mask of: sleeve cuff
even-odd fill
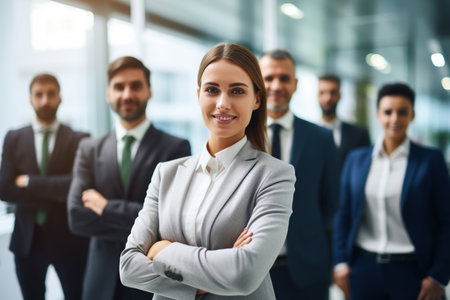
[[[430,276],[427,277],[429,278],[434,282],[440,286],[441,288],[445,290],[446,286],[442,284],[438,281],[432,277]]]

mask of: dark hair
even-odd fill
[[[319,81],[332,81],[338,84],[339,88],[341,84],[341,78],[336,75],[332,73],[324,73],[326,74],[322,74],[319,78]]]
[[[293,57],[287,50],[283,49],[273,49],[275,50],[267,51],[263,52],[260,57],[269,56],[274,59],[278,60],[287,59],[291,60],[294,66],[296,65],[296,63]]]
[[[201,87],[201,78],[208,65],[217,61],[224,59],[242,68],[249,76],[253,84],[255,95],[259,96],[260,104],[259,108],[252,112],[251,120],[245,130],[247,137],[255,149],[266,152],[268,148],[266,125],[266,92],[258,61],[254,55],[246,48],[240,45],[231,43],[220,43],[215,46],[205,54],[200,64],[198,72],[198,86]]]
[[[386,84],[382,86],[378,93],[377,102],[377,109],[379,106],[380,100],[385,96],[402,96],[408,99],[411,103],[412,107],[414,107],[415,97],[415,93],[412,89],[411,87],[406,84],[402,83],[394,83],[390,84]]]
[[[58,90],[58,92],[60,91],[60,87],[59,83],[57,79],[54,75],[47,73],[41,73],[34,76],[29,86],[30,94],[34,84],[39,83],[53,83],[57,86]]]
[[[138,59],[134,57],[128,56],[124,56],[116,59],[110,63],[108,69],[107,68],[108,83],[110,82],[112,78],[116,75],[116,73],[124,69],[139,69],[143,71],[147,82],[150,87],[150,77],[151,73],[149,69]]]

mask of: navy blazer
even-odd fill
[[[288,267],[293,281],[301,288],[317,283],[330,281],[330,277],[332,265],[331,250],[331,231],[334,214],[338,204],[339,172],[338,154],[331,131],[299,118],[295,117],[293,142],[291,152],[291,163],[294,167],[297,179],[295,186],[293,205],[293,211],[290,220],[287,238]]]
[[[408,158],[407,167],[401,193],[401,214],[409,237],[414,246],[418,265],[424,276],[430,276],[446,286],[450,276],[450,183],[449,174],[442,153],[435,149],[428,148],[411,143],[410,153]],[[365,187],[372,159],[373,147],[367,147],[351,152],[343,167],[341,185],[340,202],[335,221],[334,246],[335,264],[342,262],[352,263],[353,249],[365,203]]]
[[[39,165],[36,158],[33,130],[31,126],[9,131],[4,140],[0,174],[0,199],[16,204],[15,223],[10,245],[10,250],[20,256],[27,256],[30,252],[36,224],[36,215],[38,210],[46,210],[46,220],[45,227],[59,243],[87,248],[87,239],[72,235],[69,230],[66,209],[66,199],[72,177],[72,167],[79,141],[88,134],[74,131],[65,125],[61,124],[56,135],[55,145],[48,163],[48,174],[44,176],[40,175]],[[27,188],[18,188],[15,184],[16,177],[23,174],[29,174],[29,182]]]
[[[370,146],[371,143],[368,131],[366,128],[353,124],[342,121],[341,124],[341,142],[339,148],[339,156],[340,166],[342,166],[344,162],[346,157],[351,150],[361,147]]]
[[[84,140],[80,145],[76,158],[74,168],[74,177],[69,191],[68,200],[69,226],[74,233],[91,237],[87,267],[83,290],[83,299],[99,300],[104,299],[113,299],[114,294],[119,275],[119,258],[136,217],[141,209],[154,169],[159,162],[166,161],[190,155],[190,146],[188,141],[167,134],[157,129],[151,125],[143,137],[131,166],[127,187],[124,189],[121,182],[117,158],[117,143],[115,133],[111,132],[101,138]],[[108,202],[100,216],[84,206],[81,200],[82,191],[93,188],[107,198]]]

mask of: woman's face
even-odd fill
[[[385,138],[387,138],[402,141],[406,136],[407,130],[410,123],[414,118],[414,113],[413,108],[411,103],[408,99],[403,96],[391,95],[393,96],[385,96],[380,99],[377,115],[378,119],[380,123],[383,128],[385,134]]]
[[[249,76],[242,68],[223,59],[209,64],[204,71],[201,78],[201,85],[197,91],[203,119],[210,132],[210,140],[217,140],[226,147],[233,144],[242,138],[245,134],[245,130],[250,121],[253,110],[259,109],[260,101],[254,91],[253,84]]]

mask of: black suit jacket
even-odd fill
[[[340,166],[342,166],[348,153],[352,150],[361,147],[370,146],[371,143],[368,131],[366,128],[356,125],[345,122],[342,122],[341,133],[341,144],[339,148],[339,156]]]
[[[72,177],[72,167],[79,141],[88,134],[74,131],[61,123],[56,136],[55,145],[48,163],[48,172],[46,176],[41,175],[36,157],[33,128],[29,126],[16,130],[9,131],[4,139],[0,176],[0,199],[16,204],[16,213],[14,230],[11,239],[10,248],[16,255],[27,256],[30,252],[33,239],[37,210],[46,210],[46,230],[51,231],[55,239],[61,243],[83,247],[87,247],[87,239],[78,237],[70,233],[67,218],[66,199]],[[15,178],[22,174],[29,174],[29,185],[25,188],[18,188],[15,184]]]
[[[150,126],[143,138],[132,164],[126,190],[122,187],[117,160],[116,134],[112,132],[102,138],[86,140],[81,143],[77,155],[74,167],[74,177],[68,197],[69,223],[72,231],[78,234],[91,237],[87,269],[84,284],[83,299],[113,299],[117,282],[119,278],[119,258],[138,213],[141,209],[154,169],[159,162],[166,161],[185,156],[190,155],[190,146],[188,141],[171,136]],[[84,207],[80,197],[84,190],[92,188],[101,193],[109,201],[100,217],[89,209]]]

